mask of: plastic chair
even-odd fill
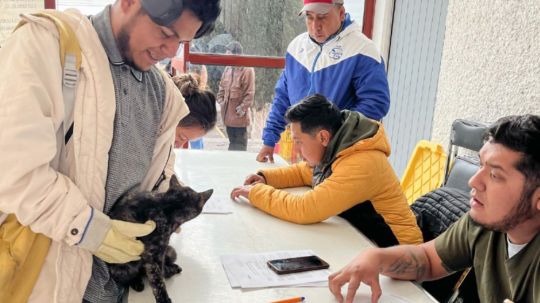
[[[439,144],[434,143],[426,140],[420,140],[417,144],[409,161],[401,181],[401,186],[409,204],[411,204],[419,197],[441,186],[443,182],[445,174],[444,173],[445,164],[447,156],[444,152],[443,147]]]
[[[469,179],[474,175],[479,168],[479,162],[476,155],[458,155],[461,148],[471,151],[478,152],[484,144],[484,136],[487,126],[477,122],[461,119],[457,119],[452,123],[450,140],[444,172],[444,178],[443,187],[447,189],[453,189],[457,191],[463,191],[465,195],[469,196],[471,190],[468,184]],[[423,282],[422,286],[436,298],[440,301],[449,303],[462,302],[478,302],[478,298],[477,287],[474,275],[474,270],[469,268],[462,272],[457,272],[447,277],[437,281]]]
[[[462,119],[457,119],[452,123],[450,139],[447,158],[444,173],[444,186],[449,187],[457,188],[467,192],[471,190],[468,184],[468,180],[475,174],[479,167],[479,162],[476,155],[457,155],[461,147],[474,152],[478,152],[484,144],[484,136],[487,126],[481,123]]]

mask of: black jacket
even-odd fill
[[[425,242],[433,239],[438,236],[470,209],[469,200],[469,194],[456,188],[442,187],[432,191],[417,199],[411,206],[412,211],[415,213],[419,227],[422,231]]]

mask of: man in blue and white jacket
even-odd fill
[[[305,97],[317,93],[322,94],[337,105],[341,109],[347,109],[357,111],[372,119],[380,120],[387,114],[390,103],[388,84],[383,60],[374,43],[363,34],[361,26],[356,22],[352,21],[343,6],[343,0],[304,0],[304,6],[300,14],[305,16],[307,32],[299,35],[288,45],[285,68],[276,84],[275,93],[271,111],[267,119],[262,138],[264,144],[257,157],[257,161],[264,162],[269,160],[273,163],[273,149],[286,125],[284,114],[289,107],[297,103]]]

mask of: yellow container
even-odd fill
[[[444,168],[447,157],[441,145],[425,140],[421,140],[417,144],[413,153],[409,161],[401,182],[401,186],[409,204],[411,204],[419,197],[441,186],[444,179]]]

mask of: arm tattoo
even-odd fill
[[[426,273],[427,267],[427,261],[424,255],[417,254],[412,250],[406,250],[408,251],[401,256],[387,268],[384,271],[384,273],[397,278],[403,278],[422,279]]]

